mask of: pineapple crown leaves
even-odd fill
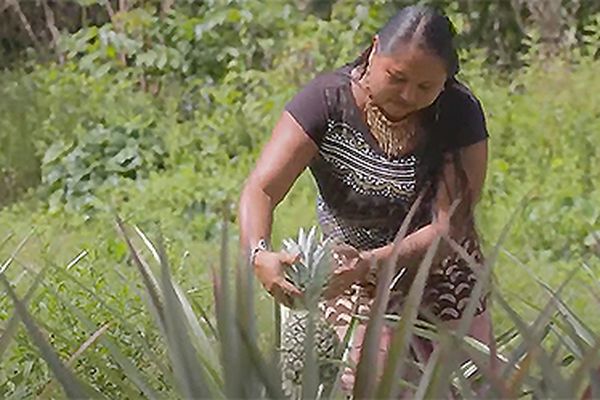
[[[284,250],[291,254],[299,254],[299,261],[287,268],[285,274],[287,279],[304,293],[304,306],[311,308],[316,305],[323,290],[327,283],[330,271],[329,265],[331,250],[331,241],[328,239],[324,239],[322,233],[317,236],[317,226],[312,226],[307,233],[304,228],[300,228],[298,235],[296,240],[289,238],[283,240],[283,246]]]

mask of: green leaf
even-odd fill
[[[164,331],[165,319],[160,289],[158,283],[154,277],[150,268],[141,258],[132,243],[126,232],[125,227],[121,219],[117,216],[117,226],[130,251],[133,261],[141,275],[151,301],[151,305],[158,316],[161,327]]]
[[[200,324],[194,313],[190,303],[184,294],[182,289],[173,281],[173,286],[179,301],[182,307],[182,310],[187,322],[191,329],[193,343],[204,366],[214,382],[213,385],[221,387],[223,384],[223,378],[220,373],[219,356],[214,352],[215,344],[210,339]]]
[[[315,333],[315,319],[317,314],[315,308],[310,308],[308,314],[306,321],[306,334],[303,345],[304,347],[304,363],[302,373],[302,397],[313,399],[317,398],[317,395],[319,383],[317,359],[316,352]]]
[[[13,251],[9,257],[0,266],[0,275],[4,275],[4,274],[8,268],[15,259],[16,257],[21,251],[25,246],[35,232],[35,229],[31,229],[30,231],[22,240]]]
[[[46,151],[42,160],[42,164],[45,165],[49,164],[55,161],[64,155],[69,149],[63,141],[59,140],[51,145]]]
[[[214,381],[212,385],[222,385],[222,379],[217,368],[219,358],[213,351],[214,346],[211,342],[201,326],[193,311],[192,307],[182,290],[177,284],[173,282],[174,289],[181,304],[184,315],[193,333],[193,341],[203,362],[204,365]],[[152,255],[157,262],[161,263],[159,252],[143,231],[137,227],[134,227],[136,232]]]
[[[442,351],[446,350],[439,346],[434,349],[428,360],[423,374],[421,378],[416,392],[414,396],[415,399],[420,399],[431,398],[433,397],[426,397],[426,395],[428,388],[432,387],[431,383],[435,380],[435,375],[439,372],[442,362],[440,362]]]
[[[388,389],[393,397],[399,395],[400,388],[394,385],[394,377],[396,380],[402,377],[405,370],[406,361],[405,359],[408,352],[413,333],[412,332],[418,313],[427,280],[434,256],[441,240],[438,236],[432,243],[428,249],[422,262],[419,266],[415,279],[409,291],[404,307],[401,320],[392,337],[390,350],[386,361],[383,378],[378,391],[378,396],[388,397],[387,393]]]
[[[40,330],[27,310],[23,302],[19,299],[4,275],[0,273],[0,278],[9,296],[12,300],[19,315],[33,341],[40,351],[42,356],[62,386],[65,391],[66,396],[71,399],[78,399],[94,397],[95,398],[104,398],[101,394],[83,383],[64,365],[56,353],[48,343]],[[40,279],[42,275],[38,275],[35,279]]]
[[[408,295],[404,305],[399,324],[395,327],[381,380],[376,391],[378,398],[398,397],[400,389],[397,383],[403,376],[406,358],[412,337],[412,333],[419,309],[432,262],[440,242],[440,237],[436,237],[429,247],[419,266],[414,279],[410,287]],[[394,270],[397,262],[400,242],[407,234],[409,225],[424,196],[424,191],[422,191],[406,217],[395,240],[391,259],[386,267],[387,270]],[[375,314],[375,318],[383,318],[384,310],[388,302],[391,281],[386,273],[384,284],[384,290],[385,296],[381,296],[385,301],[376,312],[381,314]],[[450,210],[450,216],[457,205],[453,204]],[[373,343],[378,343],[377,338],[373,338]],[[376,351],[379,344],[370,351]],[[364,368],[369,368],[366,364]]]
[[[385,314],[390,295],[390,286],[396,269],[401,241],[406,237],[411,222],[423,199],[424,193],[422,191],[413,203],[394,240],[390,259],[383,265],[374,265],[370,267],[383,268],[383,271],[378,279],[376,296],[372,306],[370,318],[365,333],[365,337],[357,369],[353,395],[357,398],[367,398],[372,397],[376,389],[376,378],[378,371],[373,366],[378,365],[377,360],[379,356],[379,342],[383,325]],[[402,351],[392,347],[385,366],[381,383],[377,392],[377,397],[387,397],[391,395],[393,382],[395,382],[397,376],[395,363],[399,360],[391,360]],[[413,293],[411,307],[418,307],[418,304],[414,305],[416,293]],[[403,347],[405,343],[397,343],[395,347]],[[429,265],[425,268],[420,267],[419,271],[429,269]]]
[[[551,308],[552,302],[550,302],[546,308],[545,312],[540,315],[532,325],[532,327],[528,327],[527,325],[501,296],[494,296],[497,302],[507,313],[523,337],[525,341],[528,351],[536,351],[537,357],[540,361],[539,364],[546,383],[555,395],[561,398],[569,398],[574,394],[569,391],[567,384],[556,367],[549,361],[549,357],[544,349],[541,347],[539,330],[539,326],[547,321],[549,312]],[[505,367],[504,376],[508,375],[509,367]]]
[[[146,52],[137,55],[136,60],[136,64],[140,66],[144,66],[149,67],[154,65],[156,59],[157,59],[157,52],[151,49]]]
[[[268,365],[264,359],[255,341],[251,341],[247,334],[247,330],[240,326],[239,328],[242,346],[248,353],[250,357],[252,367],[260,379],[266,390],[266,392],[269,398],[278,399],[283,399],[285,396],[281,388],[278,368],[273,368],[273,366],[277,364]]]
[[[168,61],[166,49],[162,48],[156,63],[157,68],[162,70],[167,64],[167,60]]]
[[[148,399],[158,399],[161,397],[152,387],[135,364],[123,354],[118,345],[108,336],[102,335],[99,339],[103,346],[107,348],[109,352],[119,366],[120,366],[124,373]],[[98,329],[95,323],[82,311],[70,301],[66,299],[50,286],[45,285],[48,290],[68,309],[73,313],[76,317],[89,331],[93,332]]]
[[[132,333],[138,344],[142,346],[144,353],[159,369],[167,381],[170,381],[171,373],[166,367],[163,362],[152,349],[147,337],[140,335],[137,328],[131,324],[127,317],[118,310],[111,306],[93,290],[92,290],[80,280],[76,278],[73,274],[68,273],[65,269],[57,267],[53,270],[66,280],[73,282],[88,296],[95,301],[111,314],[118,322],[122,327]],[[130,282],[130,279],[126,279],[125,282]]]
[[[15,312],[10,318],[6,324],[3,328],[4,330],[0,338],[0,363],[2,359],[5,352],[8,348],[12,339],[18,330],[18,326],[20,321],[19,314]],[[40,279],[35,279],[33,283],[28,290],[22,302],[25,307],[31,299],[36,290],[40,283],[43,276],[45,270],[39,271]]]
[[[189,337],[188,326],[183,315],[182,306],[178,298],[170,276],[169,265],[162,245],[159,240],[158,248],[161,264],[161,286],[164,299],[165,334],[169,350],[169,354],[181,393],[187,398],[222,398],[222,394],[216,392],[217,388],[210,383],[203,366],[199,363],[196,351]]]
[[[229,254],[228,249],[229,245],[228,222],[228,218],[224,217],[221,235],[220,258],[220,268],[219,275],[213,270],[213,278],[217,325],[219,333],[219,340],[221,347],[221,358],[225,380],[225,393],[228,398],[236,398],[244,396],[245,377],[241,369],[243,365],[238,361],[241,346],[239,333],[235,319],[236,319],[235,300],[229,282]]]
[[[471,297],[464,310],[457,329],[455,335],[459,342],[462,342],[472,324],[479,301],[484,289],[488,284],[492,271],[497,259],[500,249],[508,236],[509,230],[514,223],[517,216],[530,200],[529,194],[521,200],[518,207],[514,209],[506,224],[504,226],[491,254],[486,260],[481,269],[475,259],[464,250],[461,246],[448,236],[444,237],[452,249],[462,257],[477,274],[477,281],[471,293]],[[452,375],[462,361],[462,354],[457,351],[452,352],[448,349],[450,352],[443,367],[440,371],[435,382],[435,387],[429,388],[428,396],[437,396],[439,391],[446,387],[451,380]],[[494,363],[497,361],[490,359]]]

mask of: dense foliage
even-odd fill
[[[78,1],[88,12],[89,23],[72,23],[56,38],[39,34],[39,42],[51,41],[53,46],[28,57],[20,53],[0,75],[0,216],[0,252],[3,261],[33,227],[35,232],[6,274],[22,296],[32,283],[31,272],[49,264],[43,283],[28,307],[65,360],[97,329],[109,322],[107,337],[130,358],[153,380],[153,387],[168,396],[173,388],[153,358],[154,350],[162,351],[158,334],[141,308],[140,289],[130,268],[131,260],[113,227],[114,211],[152,231],[162,230],[177,278],[199,306],[211,303],[209,271],[219,257],[214,250],[224,204],[236,201],[241,187],[287,100],[315,74],[353,60],[367,44],[370,36],[402,1],[336,1],[330,12],[309,6],[301,10],[292,2],[235,1],[198,2],[130,2],[128,8],[109,15],[102,2]],[[509,216],[529,192],[534,195],[511,229],[496,268],[498,284],[523,314],[532,313],[543,293],[529,273],[556,286],[574,266],[583,268],[563,294],[590,325],[600,329],[597,313],[587,313],[599,266],[593,233],[600,231],[600,118],[599,64],[594,60],[600,28],[595,2],[564,1],[577,17],[575,40],[550,59],[546,42],[539,43],[537,34],[495,20],[514,18],[513,10],[497,10],[508,1],[481,8],[486,2],[440,0],[461,31],[462,76],[484,104],[490,131],[490,161],[485,191],[478,209],[479,226],[490,249]],[[51,376],[25,332],[19,332],[9,349],[1,349],[0,392],[3,398],[41,392]],[[122,366],[105,347],[94,346],[75,361],[74,369],[98,390],[110,397],[136,396],[136,388],[123,382]],[[304,173],[277,212],[274,243],[314,220],[314,182]],[[260,321],[270,324],[269,301],[262,294],[257,297]],[[6,321],[13,308],[5,294],[0,299],[0,320]],[[27,35],[11,37],[11,54],[27,45]],[[89,318],[89,324],[74,316],[73,306]],[[84,249],[87,253],[80,263],[68,264]],[[501,315],[496,317],[499,327],[511,323]],[[494,53],[496,49],[510,55],[507,60]],[[524,10],[522,17],[531,22],[532,13]],[[505,49],[493,43],[501,37]],[[28,17],[34,10],[21,9]]]

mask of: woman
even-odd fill
[[[419,198],[417,212],[410,221],[408,234],[400,243],[398,264],[413,272],[430,244],[440,235],[445,234],[457,241],[480,263],[482,259],[473,221],[473,208],[480,194],[486,173],[488,136],[484,115],[478,99],[454,77],[458,71],[458,60],[453,41],[454,32],[450,20],[425,5],[403,8],[373,39],[371,46],[354,62],[313,79],[288,103],[245,186],[240,201],[239,215],[242,244],[249,252],[256,276],[268,292],[285,305],[300,292],[283,278],[282,270],[294,261],[295,255],[269,250],[268,243],[274,209],[306,167],[310,168],[318,186],[317,213],[324,234],[344,245],[335,256],[340,264],[327,290],[327,318],[337,326],[344,329],[357,302],[362,306],[358,312],[367,312],[373,293],[374,281],[367,260],[375,260],[380,267],[391,255],[393,240],[412,205]],[[464,259],[446,247],[446,252],[438,251],[425,292],[423,307],[439,319],[454,325],[461,316],[475,283],[475,273]],[[484,298],[480,298],[470,335],[489,343],[488,319]],[[398,284],[393,291],[388,308],[393,312],[398,310],[405,295],[405,286]],[[356,360],[364,331],[361,327],[352,354]],[[382,352],[387,350],[388,332],[381,339]],[[352,373],[343,376],[348,387],[352,384]],[[460,202],[454,213],[450,212],[451,205],[457,198]]]

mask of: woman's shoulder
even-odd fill
[[[447,86],[440,98],[440,119],[442,126],[448,130],[450,134],[448,138],[451,142],[450,146],[454,148],[464,147],[476,143],[489,137],[484,109],[480,100],[466,84],[457,80],[453,79]]]
[[[310,81],[307,82],[303,89],[311,86],[319,88],[323,90],[327,88],[333,88],[343,86],[349,82],[350,76],[351,66],[345,65],[340,67],[323,71],[317,72]]]
[[[481,102],[468,85],[460,81],[453,79],[447,86],[441,96],[442,108],[454,111],[461,111],[465,113],[470,113],[483,114],[483,108]]]
[[[312,100],[325,100],[325,94],[328,89],[332,89],[341,88],[349,82],[350,76],[350,69],[346,66],[344,66],[333,70],[323,71],[316,74],[307,82],[303,84],[290,101],[290,103],[297,99],[303,100],[304,98]]]
[[[285,106],[285,110],[289,113],[304,130],[312,140],[319,144],[324,134],[329,116],[329,110],[328,91],[331,89],[335,90],[341,88],[348,83],[349,77],[347,67],[342,67],[334,70],[319,73],[306,83],[301,88],[291,99]]]

